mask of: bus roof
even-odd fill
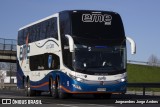
[[[106,12],[111,13],[118,14],[118,13],[111,11],[97,10],[66,10],[62,11],[58,13],[56,13],[54,14],[39,20],[29,24],[22,27],[17,31],[19,31],[26,28],[39,23],[46,20],[54,17],[58,17],[58,14],[61,13],[66,12],[70,13],[68,12],[90,12],[95,13]]]
[[[39,20],[31,23],[22,27],[17,31],[19,31],[26,28],[39,23],[43,21],[47,20],[54,17],[58,17],[58,13],[54,14]]]

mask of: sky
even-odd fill
[[[87,10],[101,10],[112,11],[116,12],[120,14],[123,21],[126,36],[128,36],[132,38],[136,43],[137,51],[136,55],[131,55],[130,52],[130,45],[127,41],[127,55],[128,60],[143,61],[148,61],[148,60],[151,55],[155,55],[156,56],[160,59],[160,20],[160,0],[0,0],[0,38],[13,39],[17,39],[18,29],[21,27],[30,23],[48,16],[63,10],[72,10],[76,9]]]

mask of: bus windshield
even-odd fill
[[[74,67],[75,71],[85,73],[107,73],[111,72],[124,70],[126,65],[126,57],[125,53],[126,49],[124,46],[90,46],[80,45],[76,45],[75,52],[75,59],[73,60],[74,62]]]

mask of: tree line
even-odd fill
[[[160,66],[160,60],[156,55],[152,54],[148,59],[148,65],[153,66]]]

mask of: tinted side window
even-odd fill
[[[27,44],[25,43],[29,41],[27,41],[27,36],[29,36],[29,28],[25,28],[27,29],[24,29],[24,34],[23,38],[24,42],[23,44]]]
[[[36,24],[38,25],[35,25],[36,34],[35,37],[35,41],[39,41],[40,39],[40,24]]]
[[[33,36],[34,38],[34,29],[33,28],[35,27],[32,27],[34,26],[30,27],[29,36],[29,43],[33,42],[34,41]]]
[[[30,57],[30,67],[31,71],[38,70],[48,70],[59,69],[60,62],[59,61],[59,57],[56,55],[51,53],[48,53],[39,55],[31,56]]]
[[[26,40],[27,35],[29,38],[28,42],[30,43],[33,42],[38,41],[43,39],[52,37],[56,39],[58,39],[58,35],[57,22],[57,18],[55,17],[50,19],[49,19],[40,23],[33,25],[18,32],[18,40],[19,38],[18,43],[20,45],[25,44]]]
[[[49,19],[48,23],[46,27],[47,27],[47,30],[46,37],[50,38],[48,37],[54,37],[52,38],[58,39],[58,35],[57,26],[57,18],[51,18],[53,19]]]
[[[58,35],[57,22],[57,18],[53,18],[53,27],[52,36],[57,39],[58,39]]]
[[[41,27],[40,30],[41,28],[40,33],[40,40],[47,38],[46,37],[47,25],[47,21],[41,23]]]
[[[23,30],[20,30],[18,33],[18,45],[23,45],[24,41],[23,36]]]

